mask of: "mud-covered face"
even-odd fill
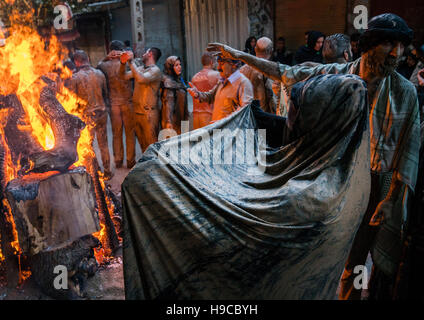
[[[142,59],[142,61],[145,65],[149,59],[150,58],[152,54],[150,49],[149,49],[143,54]]]
[[[182,68],[180,60],[177,60],[174,65],[173,67],[174,71],[177,76],[181,75],[182,71]]]
[[[218,61],[218,71],[220,72],[220,76],[223,78],[227,78],[238,68],[232,62],[226,59],[223,59],[219,58]]]
[[[376,75],[376,76],[385,77],[394,72],[398,65],[400,59],[403,54],[404,50],[404,45],[399,41],[384,41],[384,42],[369,50],[368,53],[368,60],[367,67],[371,69],[372,73]]]

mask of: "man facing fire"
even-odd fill
[[[109,101],[108,97],[106,79],[104,75],[100,70],[93,68],[90,64],[87,54],[81,50],[77,50],[74,55],[74,62],[77,69],[69,83],[70,89],[76,93],[81,100],[79,107],[84,122],[88,125],[92,139],[96,136],[101,154],[102,161],[104,169],[104,176],[107,181],[112,178],[112,173],[110,169],[110,159],[107,134],[107,120],[109,105]]]

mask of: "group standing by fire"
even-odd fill
[[[161,50],[153,47],[146,50],[142,58],[135,58],[133,52],[127,51],[123,42],[111,41],[110,52],[99,64],[97,69],[90,66],[87,55],[80,50],[75,53],[73,59],[76,69],[70,83],[74,91],[88,102],[86,113],[87,120],[94,123],[93,136],[97,135],[106,177],[111,175],[106,129],[107,109],[110,115],[113,133],[113,151],[116,168],[122,167],[124,156],[122,135],[125,131],[127,168],[135,166],[135,137],[139,142],[143,152],[152,144],[158,141],[161,129],[171,129],[178,135],[186,131],[183,127],[190,119],[187,100],[187,92],[193,99],[192,128],[197,129],[220,120],[257,100],[262,111],[287,117],[289,123],[294,123],[299,113],[297,102],[290,99],[290,92],[296,83],[320,74],[356,74],[367,83],[370,119],[371,155],[371,191],[369,204],[352,246],[341,281],[340,299],[360,299],[362,291],[354,287],[355,267],[364,264],[370,251],[374,262],[370,296],[377,299],[390,297],[398,288],[399,269],[405,240],[412,214],[411,203],[417,203],[417,179],[424,179],[419,164],[423,154],[420,150],[423,134],[424,47],[412,48],[413,33],[402,18],[392,14],[384,14],[371,19],[368,29],[361,35],[336,34],[327,37],[319,31],[308,31],[305,35],[305,43],[294,55],[285,48],[285,40],[280,36],[275,51],[269,38],[249,38],[243,52],[221,44],[211,44],[201,58],[203,68],[188,82],[183,78],[181,57],[171,56],[166,59],[163,74],[157,64],[161,57]],[[406,60],[395,71],[404,56]]]

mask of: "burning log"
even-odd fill
[[[11,224],[6,217],[7,213],[6,209],[3,204],[4,196],[4,187],[6,182],[4,177],[5,167],[5,148],[3,145],[3,137],[0,137],[0,205],[0,230],[1,240],[0,238],[1,251],[4,256],[5,260],[7,286],[11,288],[16,287],[19,281],[19,268],[12,244],[13,238],[13,229]]]
[[[80,134],[85,125],[79,118],[66,112],[63,107],[56,98],[56,83],[47,77],[42,77],[42,80],[47,84],[41,91],[39,102],[49,124],[52,128],[55,140],[55,145],[53,149],[30,155],[33,162],[32,172],[44,172],[57,170],[61,172],[66,172],[70,166],[78,160],[77,145]]]
[[[85,297],[85,289],[86,279],[94,275],[98,267],[94,254],[93,248],[99,246],[100,242],[95,237],[88,235],[73,242],[69,245],[60,249],[45,251],[33,256],[29,260],[32,270],[32,277],[41,290],[46,294],[56,299],[68,299],[73,300],[80,299]],[[67,277],[68,284],[67,289],[58,289],[54,287],[54,281],[58,274],[54,272],[54,268],[59,265],[66,267],[68,278]]]
[[[11,153],[12,162],[16,165],[20,164],[24,167],[29,167],[29,159],[31,154],[35,154],[41,152],[43,149],[36,139],[31,134],[30,130],[23,130],[27,125],[25,117],[25,112],[23,107],[17,96],[14,94],[4,96],[0,96],[0,109],[9,109],[7,119],[4,125],[5,140]]]
[[[10,205],[18,234],[19,244],[23,253],[27,255],[34,255],[43,251],[61,248],[82,237],[99,231],[100,227],[95,208],[96,202],[94,196],[92,178],[82,169],[78,168],[67,173],[51,172],[40,174],[33,173],[11,181],[6,188],[6,195]]]
[[[105,197],[105,194],[101,185],[98,172],[99,172],[98,163],[96,159],[91,160],[90,172],[93,178],[94,184],[94,188],[96,196],[98,207],[100,219],[101,223],[105,225],[106,236],[103,245],[106,250],[111,254],[119,247],[119,240],[116,231],[114,223],[109,213]]]

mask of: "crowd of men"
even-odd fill
[[[70,86],[88,103],[85,114],[88,122],[92,123],[92,136],[96,135],[99,144],[106,178],[111,176],[106,130],[107,114],[110,114],[113,133],[113,151],[116,168],[122,167],[124,156],[122,134],[125,130],[127,169],[135,165],[135,142],[137,138],[143,151],[157,141],[161,129],[172,129],[177,135],[182,132],[182,122],[190,119],[187,104],[187,93],[193,97],[193,112],[192,127],[197,129],[224,118],[257,100],[263,111],[283,116],[297,117],[290,101],[290,88],[297,82],[318,74],[333,73],[348,73],[357,74],[367,83],[370,107],[371,149],[371,192],[369,205],[352,247],[341,282],[340,299],[359,299],[362,292],[354,287],[355,266],[364,265],[370,250],[373,257],[375,279],[379,279],[375,287],[385,288],[374,294],[375,299],[381,297],[381,292],[392,292],[401,253],[403,224],[407,208],[405,202],[412,197],[416,186],[421,138],[420,125],[423,118],[424,66],[424,46],[412,47],[413,33],[402,18],[392,14],[383,14],[372,19],[369,23],[369,29],[362,33],[349,36],[342,34],[325,35],[318,31],[305,32],[305,44],[294,54],[286,49],[284,37],[278,38],[275,49],[272,41],[266,37],[258,39],[251,37],[247,40],[245,51],[240,51],[222,44],[211,44],[201,58],[203,69],[196,74],[188,85],[182,76],[181,58],[174,56],[166,58],[163,74],[157,64],[162,55],[159,48],[148,48],[140,60],[121,42],[116,40],[111,42],[109,54],[93,69],[85,52],[79,50],[73,55],[74,72]]]

